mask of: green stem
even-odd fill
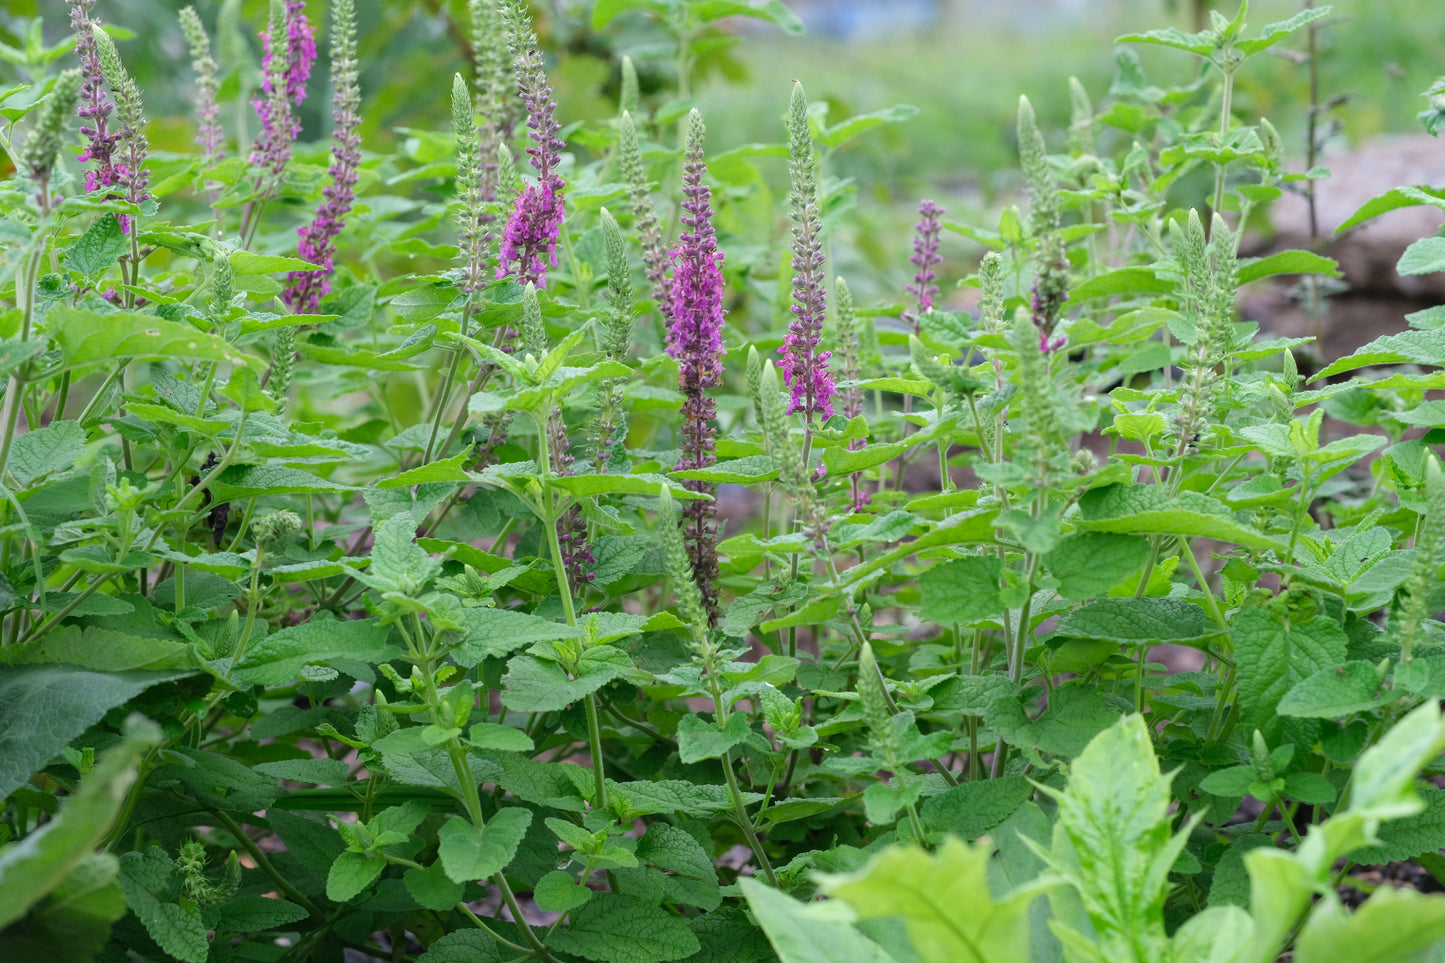
[[[294,902],[303,908],[314,918],[321,922],[325,917],[319,907],[300,891],[278,871],[265,854],[245,832],[243,827],[223,810],[211,810],[212,814],[240,843],[260,869]]]

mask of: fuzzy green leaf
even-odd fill
[[[1317,718],[1336,718],[1359,712],[1372,711],[1394,700],[1380,697],[1380,676],[1371,662],[1352,661],[1346,664],[1322,669],[1300,680],[1281,698],[1276,711],[1282,715]]]
[[[503,679],[503,704],[512,710],[534,712],[559,710],[597,690],[632,667],[632,660],[626,653],[612,646],[599,646],[587,650],[579,661],[577,678],[569,679],[560,665],[528,656],[519,656],[511,660],[507,674]]]
[[[338,855],[332,864],[326,881],[326,896],[336,902],[347,902],[366,890],[380,875],[387,865],[385,858],[380,855],[346,851]]]
[[[126,247],[125,235],[116,216],[108,213],[102,213],[85,232],[73,242],[67,250],[65,259],[67,266],[88,278],[95,278],[114,264]]]
[[[238,465],[224,469],[210,488],[213,499],[221,502],[238,500],[246,498],[287,494],[323,494],[354,491],[356,487],[327,480],[298,469],[276,464]]]
[[[1334,894],[1330,894],[1313,910],[1300,933],[1294,957],[1295,963],[1334,963],[1345,959],[1353,963],[1421,963],[1436,958],[1427,952],[1436,941],[1445,936],[1445,898],[1386,885],[1379,888],[1351,915]]]
[[[1217,628],[1207,621],[1201,607],[1184,599],[1143,597],[1139,598],[1100,598],[1066,614],[1059,620],[1058,634],[1080,638],[1104,640],[1127,644],[1153,644],[1163,642],[1191,642],[1217,634]]]
[[[453,655],[461,665],[470,668],[488,657],[504,656],[520,648],[542,641],[551,641],[581,637],[582,631],[578,628],[525,613],[511,610],[491,608],[471,608],[455,613],[453,618],[467,633]]]
[[[732,713],[723,727],[694,714],[684,715],[678,724],[677,732],[679,757],[683,763],[688,764],[711,758],[717,758],[737,744],[746,740],[751,731],[747,716],[741,713]]]
[[[997,779],[965,783],[925,799],[920,814],[926,827],[951,834],[970,841],[990,831],[1014,813],[1034,792],[1032,785],[1021,776],[1007,775]]]
[[[837,906],[816,902],[802,903],[750,877],[740,877],[739,884],[753,913],[783,963],[899,963],[894,957],[851,925],[853,913],[839,912]]]
[[[584,904],[592,897],[592,890],[579,882],[569,873],[559,870],[553,870],[542,877],[534,886],[533,897],[539,907],[548,912],[566,913]]]
[[[1259,551],[1280,550],[1280,546],[1275,540],[1236,520],[1225,506],[1214,499],[1194,492],[1183,492],[1175,499],[1155,486],[1115,484],[1089,491],[1080,502],[1082,518],[1079,527],[1087,531],[1133,534],[1154,534],[1212,538],[1233,543]]]
[[[453,816],[438,832],[440,860],[447,876],[452,880],[460,883],[487,878],[505,868],[512,860],[532,820],[532,811],[519,807],[511,807],[497,811],[480,830],[462,817]]]
[[[58,421],[18,436],[13,442],[7,468],[23,488],[35,479],[47,474],[69,468],[80,456],[84,450],[85,433],[78,422],[72,420]]]
[[[145,927],[147,932],[164,951],[184,963],[205,963],[209,948],[206,929],[197,906],[187,901],[186,905],[163,901],[159,897],[173,869],[172,862],[161,848],[152,846],[145,852],[127,852],[121,857],[119,878],[128,906]]]
[[[1397,271],[1401,276],[1425,274],[1445,271],[1445,237],[1435,236],[1420,239],[1411,244],[1400,258],[1397,267]]]
[[[1338,264],[1334,259],[1303,250],[1285,250],[1264,257],[1240,261],[1237,280],[1242,284],[1267,277],[1284,274],[1311,274],[1337,278],[1341,276]]]
[[[137,358],[165,361],[198,360],[244,365],[252,361],[221,338],[200,331],[191,325],[168,321],[152,315],[135,312],[103,313],[59,304],[48,312],[47,323],[52,326],[55,342],[64,355],[64,368],[73,368]]]
[[[1333,669],[1346,661],[1347,635],[1337,622],[1322,613],[1310,619],[1306,613],[1290,610],[1287,600],[1279,599],[1273,606],[1248,608],[1237,614],[1231,631],[1238,672],[1238,693],[1244,721],[1250,727],[1261,727],[1275,716],[1277,706],[1286,693],[1300,681],[1319,672]]]
[[[605,963],[662,963],[687,958],[702,948],[696,938],[680,918],[659,907],[630,896],[600,893],[572,915],[570,926],[556,933],[551,942],[562,952]]]
[[[1004,607],[1000,594],[1002,563],[993,556],[968,556],[933,565],[918,580],[922,597],[921,618],[945,625],[956,622],[967,623],[1001,614]]]
[[[1048,572],[1060,582],[1058,593],[1066,599],[1084,600],[1103,596],[1130,575],[1142,569],[1150,554],[1148,539],[1137,536],[1097,532],[1088,532],[1068,536],[1043,559]]]
[[[236,675],[250,684],[281,685],[294,681],[305,664],[323,664],[332,659],[375,664],[395,657],[399,651],[386,643],[391,630],[372,619],[357,621],[339,621],[329,617],[318,616],[307,622],[279,630],[250,647],[235,668]]]

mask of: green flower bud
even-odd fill
[[[303,521],[296,512],[288,510],[280,510],[258,518],[253,525],[253,536],[258,546],[267,546],[285,537],[299,533],[303,527]]]
[[[522,341],[525,351],[539,359],[545,356],[547,349],[547,342],[541,307],[535,287],[530,281],[523,292],[521,329]]]
[[[693,576],[693,571],[684,540],[678,510],[669,489],[664,488],[659,499],[658,512],[658,530],[660,536],[664,571],[672,581],[682,619],[693,633],[695,644],[704,644],[710,622],[701,593]]]
[[[1055,230],[1060,223],[1058,188],[1047,161],[1047,149],[1033,109],[1027,97],[1021,95],[1018,110],[1017,128],[1021,165],[1030,195],[1030,234],[1034,237],[1041,237]]]
[[[624,55],[621,66],[621,78],[618,109],[620,115],[628,115],[639,110],[640,106],[640,86],[635,64],[630,56]]]
[[[34,129],[25,143],[22,155],[22,165],[37,189],[37,193],[42,209],[48,210],[50,203],[48,185],[63,139],[65,123],[76,108],[82,79],[79,69],[69,69],[59,75],[46,102],[40,108]]]
[[[603,349],[612,360],[621,360],[626,357],[631,344],[635,306],[630,266],[628,262],[626,244],[617,221],[607,208],[601,208],[601,217],[608,275],[608,297],[611,308],[605,332]]]

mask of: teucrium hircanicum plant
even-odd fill
[[[276,3],[267,27],[224,5],[210,44],[194,11],[182,16],[202,99],[194,120],[153,117],[146,148],[140,95],[157,73],[117,49],[80,0],[69,6],[75,43],[0,48],[0,65],[25,60],[0,136],[18,168],[0,198],[0,947],[63,961],[383,958],[571,961],[1241,961],[1423,958],[1445,934],[1441,898],[1385,886],[1348,910],[1381,863],[1442,872],[1440,571],[1445,494],[1438,458],[1445,331],[1434,308],[1344,357],[1307,363],[1302,346],[1236,308],[1251,284],[1339,272],[1317,251],[1253,252],[1260,212],[1299,180],[1276,127],[1242,109],[1256,56],[1323,15],[1312,11],[1253,30],[1243,9],[1194,35],[1173,29],[1126,36],[1209,62],[1175,87],[1125,51],[1109,91],[1071,81],[1067,135],[1023,99],[1017,120],[1022,191],[983,228],[957,200],[884,210],[841,147],[907,108],[830,118],[825,80],[793,85],[785,144],[737,145],[721,108],[705,153],[694,69],[729,56],[717,18],[740,14],[801,30],[784,5],[597,3],[585,35],[564,14],[534,23],[521,0],[469,2],[455,55],[427,48],[444,87],[390,136],[391,68],[355,53],[379,49],[348,4]],[[314,51],[310,17],[331,29],[331,127],[298,128]],[[1405,203],[1440,206],[1437,189],[1407,186],[1365,205],[1353,223]],[[1397,269],[1423,275],[1441,264],[1437,237],[1411,244]],[[602,75],[617,79],[615,106],[578,93]],[[987,248],[974,270],[949,232]],[[770,193],[788,176],[790,222]]]

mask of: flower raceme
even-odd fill
[[[306,15],[304,0],[286,0],[284,6],[277,0],[273,0],[270,25],[261,35],[263,47],[261,95],[252,103],[260,119],[261,129],[251,151],[250,162],[277,175],[283,172],[290,157],[292,144],[300,131],[300,124],[291,111],[293,105],[299,106],[306,94],[305,88],[317,53],[312,26]]]

